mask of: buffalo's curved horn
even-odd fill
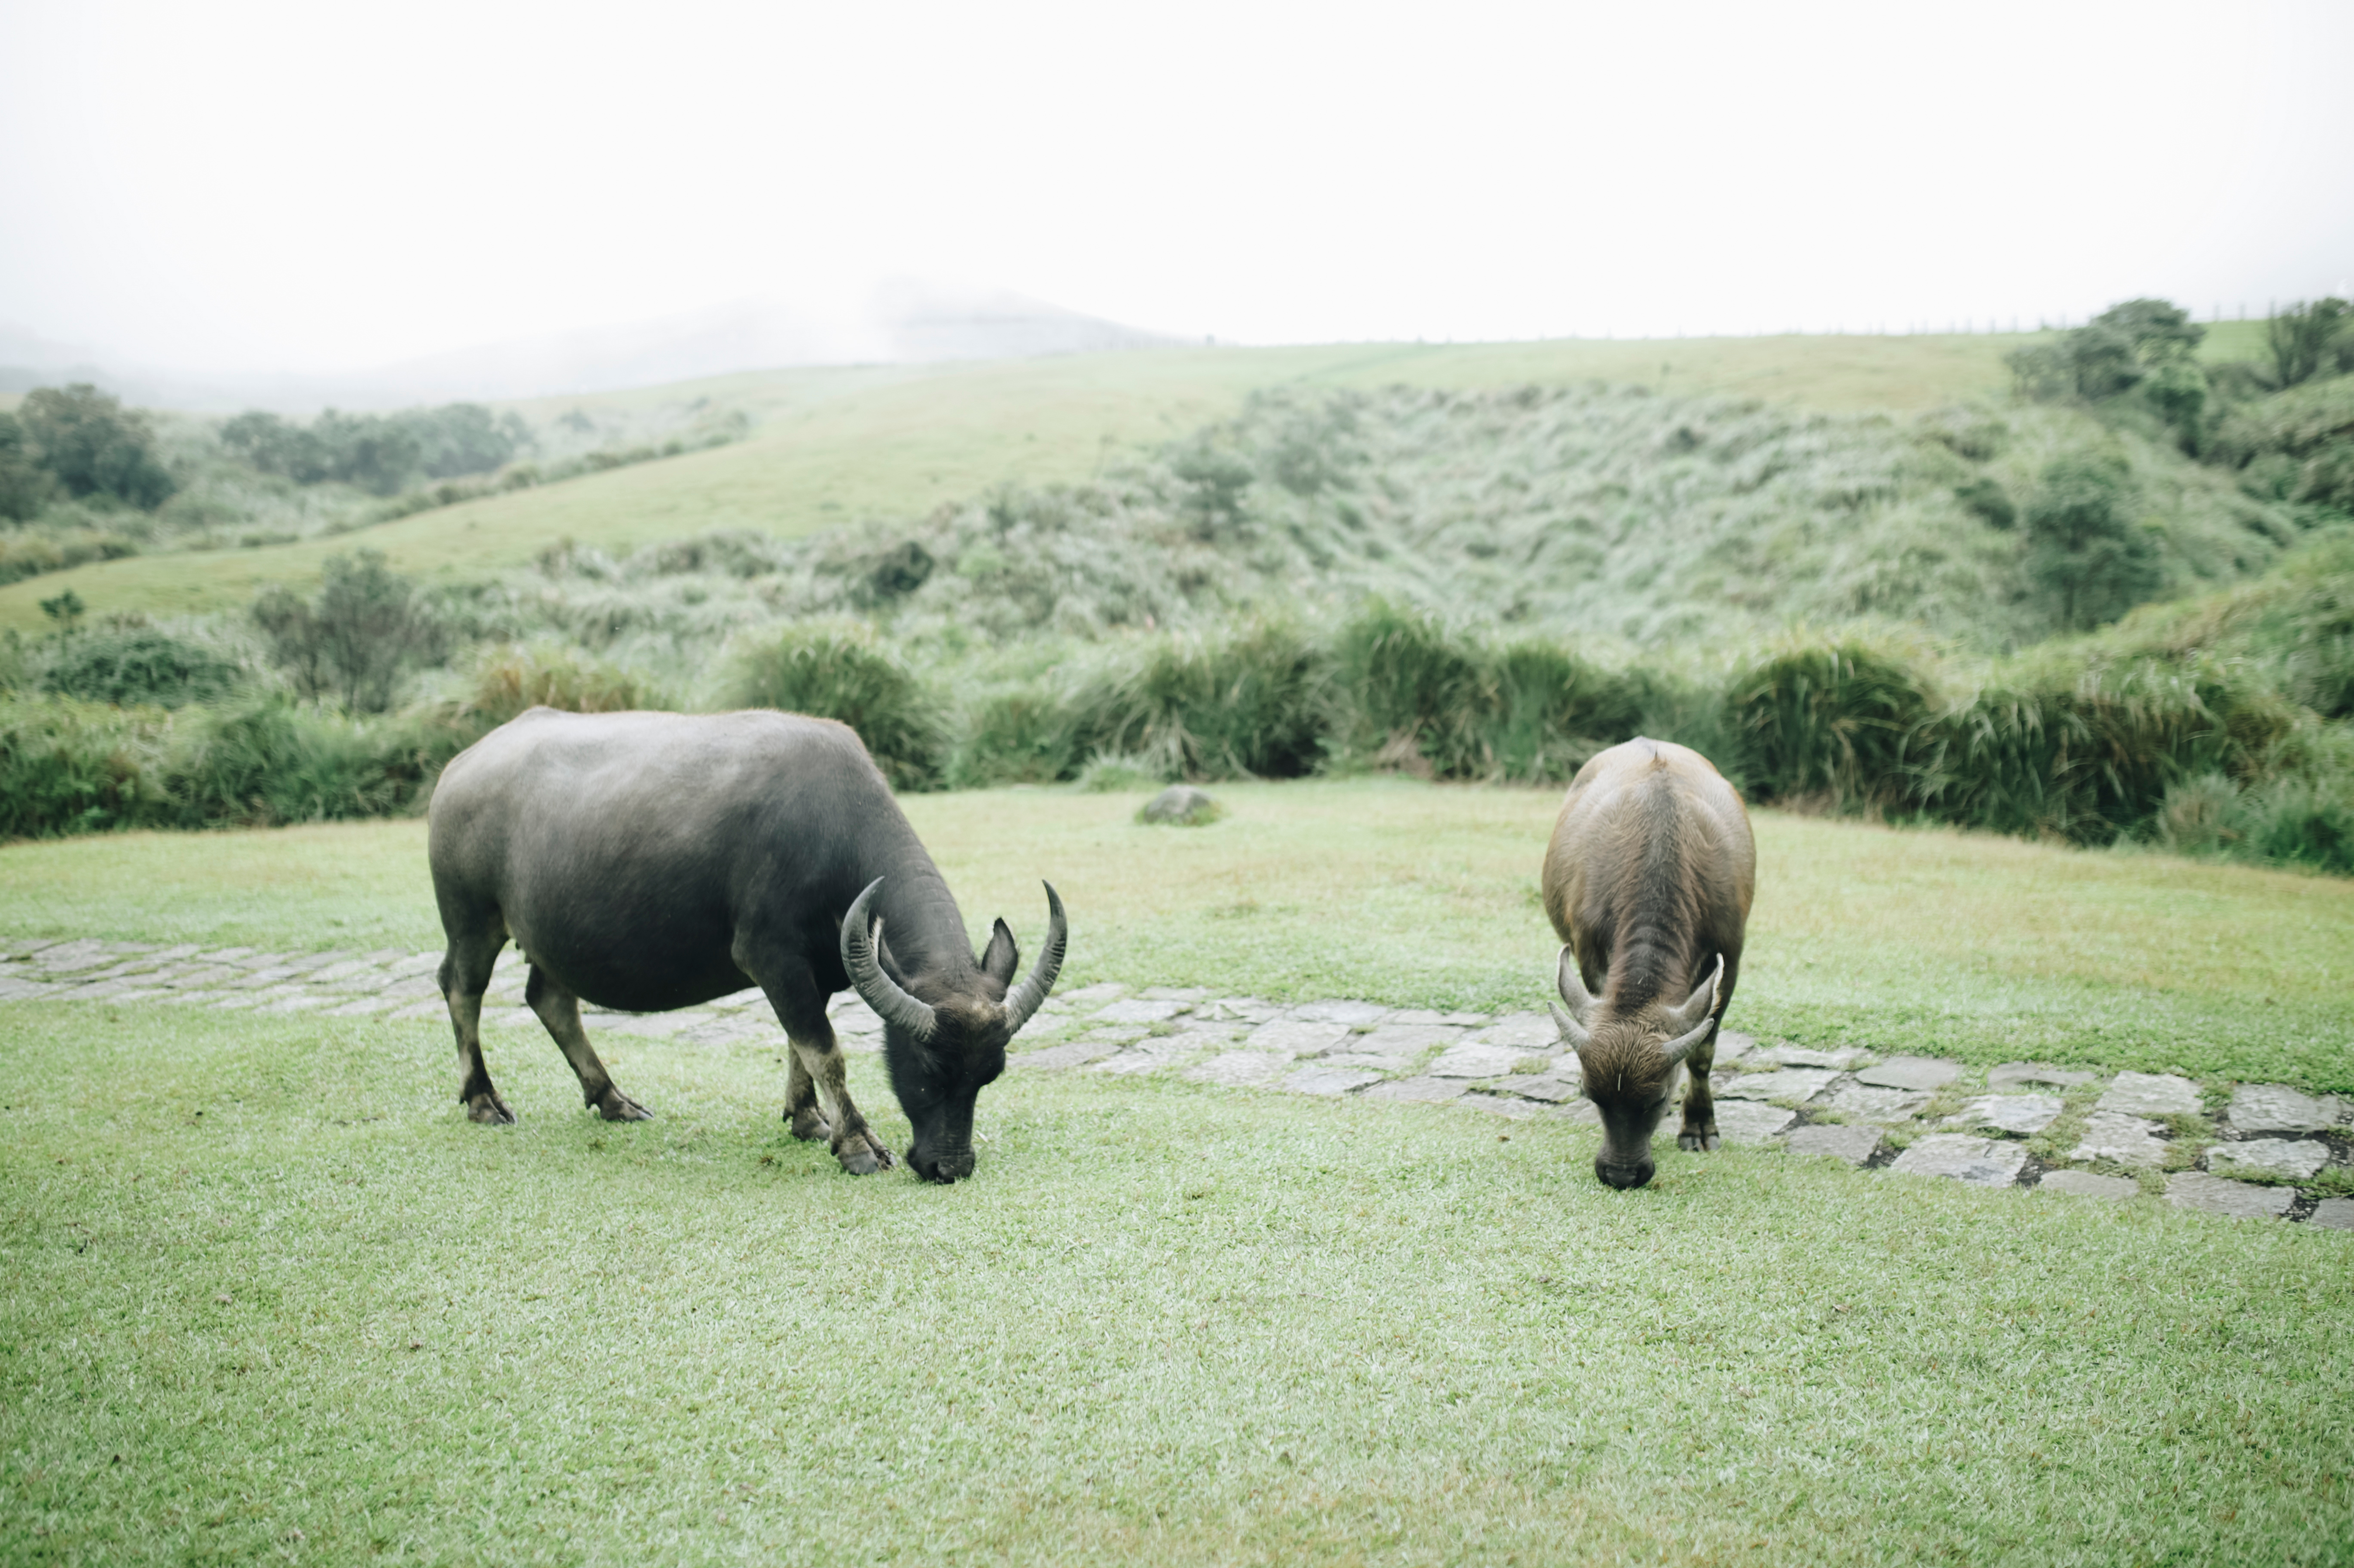
[[[1663,1025],[1669,1033],[1680,1034],[1699,1022],[1704,1022],[1713,1014],[1724,966],[1723,957],[1719,954],[1712,972],[1691,994],[1683,1003],[1668,1013],[1663,1020]]]
[[[1574,1018],[1582,1025],[1590,1018],[1599,1004],[1585,987],[1577,959],[1571,947],[1565,944],[1561,950],[1557,965],[1557,986]]]
[[[1667,1029],[1683,1031],[1662,1047],[1662,1054],[1670,1066],[1681,1062],[1700,1041],[1706,1036],[1712,1027],[1724,965],[1722,953],[1709,978],[1690,995],[1685,1003],[1667,1015],[1664,1021]]]
[[[1582,1053],[1591,1042],[1590,1033],[1566,1011],[1559,1003],[1550,1003],[1550,1008],[1562,1039],[1571,1045],[1574,1051]]]
[[[882,969],[877,955],[883,923],[878,916],[869,925],[868,907],[884,879],[877,878],[861,892],[843,919],[839,948],[844,969],[859,996],[888,1024],[897,1026],[920,1044],[928,1043],[938,1024],[934,1009],[908,993]]]
[[[1046,998],[1058,975],[1065,956],[1067,934],[1066,914],[1052,883],[1043,883],[1049,901],[1050,916],[1047,934],[1033,969],[1008,994],[1003,1006],[1008,1033],[1019,1032]]]

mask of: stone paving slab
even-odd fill
[[[1251,1032],[1244,1043],[1250,1049],[1287,1052],[1299,1056],[1318,1056],[1351,1037],[1349,1027],[1344,1023],[1283,1018],[1263,1024]]]
[[[1270,1087],[1291,1065],[1293,1058],[1283,1053],[1240,1050],[1224,1053],[1185,1071],[1182,1075],[1193,1081],[1238,1087]]]
[[[2263,1186],[2231,1181],[2199,1171],[2179,1171],[2169,1179],[2165,1200],[2175,1206],[2235,1218],[2282,1217],[2293,1204],[2296,1194],[2292,1188]]]
[[[1922,1138],[1902,1152],[1887,1169],[1897,1173],[1947,1178],[1976,1185],[2004,1186],[2014,1184],[2028,1158],[2024,1147],[2003,1140],[1984,1139],[1956,1134],[1938,1134]]]
[[[2096,1111],[2119,1113],[2138,1117],[2199,1114],[2204,1109],[2197,1086],[2187,1079],[2170,1075],[2147,1075],[2129,1071],[2119,1073],[2094,1106]]]
[[[1739,1075],[1715,1092],[1720,1098],[1755,1100],[1793,1106],[1804,1103],[1824,1089],[1839,1074],[1824,1068],[1786,1068],[1772,1072]]]
[[[1857,1082],[1869,1086],[1919,1092],[1932,1092],[1953,1081],[1959,1075],[1959,1064],[1935,1058],[1898,1056],[1856,1072]]]
[[[2068,1157],[2074,1160],[2106,1160],[2131,1166],[2155,1167],[2162,1163],[2168,1148],[2159,1123],[2110,1110],[2097,1110],[2087,1117],[2080,1142]]]
[[[2349,1120],[2348,1102],[2336,1096],[2308,1097],[2285,1086],[2243,1084],[2236,1087],[2225,1116],[2233,1128],[2241,1132],[2307,1132],[2336,1128]]]
[[[1982,1127],[2029,1137],[2048,1128],[2063,1111],[2062,1102],[2055,1097],[2034,1095],[1989,1095],[1970,1100],[1959,1114],[1946,1119],[1946,1125],[1956,1127]]]
[[[1207,1086],[1457,1105],[1506,1119],[1541,1118],[1583,1128],[1599,1121],[1550,1015],[1533,1011],[1495,1016],[1331,999],[1291,1005],[1189,988],[1101,983],[1050,997],[1028,1032],[1040,1049],[1016,1049],[1009,1062],[1025,1069],[1175,1074]],[[2021,1138],[2049,1128],[2061,1112],[2057,1091],[2093,1084],[2094,1074],[2023,1062],[1997,1066],[1946,1133],[1932,1133],[1917,1120],[1935,1089],[1961,1080],[1961,1064],[1917,1056],[1876,1063],[1853,1048],[1813,1049],[1725,1031],[1718,1036],[1717,1125],[1727,1144],[1776,1142],[1858,1162],[1874,1159],[1885,1128],[1922,1135],[1889,1168],[2000,1185],[2026,1168]],[[422,1022],[447,1028],[435,952],[295,953],[86,940],[16,943],[0,949],[0,1002],[69,1000]],[[2178,1205],[2232,1213],[2296,1214],[2296,1189],[2229,1180],[2232,1171],[2303,1181],[2331,1164],[2335,1145],[2305,1135],[2354,1128],[2354,1105],[2275,1085],[2239,1085],[2201,1171],[2177,1172],[2168,1191]],[[2177,1075],[2121,1073],[2108,1086],[2071,1159],[2158,1165],[2168,1148],[2160,1117],[2205,1115],[2200,1086]],[[782,1052],[786,1042],[759,989],[750,986],[699,1007],[640,1016],[590,1009],[590,1033],[671,1039],[681,1044]],[[501,953],[482,1016],[485,1029],[546,1032],[521,1001],[529,966],[513,950]],[[828,1013],[846,1052],[879,1050],[882,1022],[852,994],[832,999]],[[2139,1190],[2133,1181],[2076,1170],[2049,1170],[2040,1184],[2056,1192],[2121,1198]],[[2354,1199],[2316,1195],[2302,1201],[2317,1225],[2354,1229]],[[1837,1110],[1853,1125],[1797,1125],[1794,1104]],[[1673,1140],[1678,1119],[1671,1112],[1658,1136]]]
[[[2305,1180],[2316,1175],[2327,1161],[2330,1153],[2326,1144],[2307,1139],[2253,1139],[2216,1144],[2208,1149],[2204,1161],[2209,1171],[2226,1176],[2254,1175]]]
[[[1458,1098],[1468,1091],[1469,1084],[1463,1079],[1421,1075],[1408,1078],[1389,1080],[1366,1087],[1358,1097],[1370,1100],[1392,1100],[1422,1103],[1442,1103]]]
[[[2035,1190],[2073,1196],[2124,1202],[2139,1194],[2139,1183],[2131,1180],[2072,1170],[2059,1170],[2045,1172]]]
[[[1857,1050],[1847,1048],[1827,1051],[1787,1045],[1756,1048],[1751,1060],[1756,1064],[1771,1064],[1786,1067],[1827,1068],[1841,1073],[1850,1069],[1864,1054]]]
[[[1927,1093],[1867,1086],[1850,1079],[1835,1083],[1813,1102],[1823,1108],[1883,1125],[1900,1125],[1909,1121],[1933,1097]]]
[[[1531,1053],[1554,1050],[1562,1045],[1557,1026],[1548,1015],[1534,1013],[1517,1013],[1500,1016],[1470,1037],[1477,1044],[1512,1048]]]
[[[1462,1042],[1449,1046],[1426,1070],[1435,1076],[1468,1079],[1486,1079],[1510,1075],[1520,1063],[1527,1059],[1527,1054],[1513,1047]]]
[[[1369,1070],[1314,1065],[1294,1072],[1282,1080],[1281,1086],[1289,1092],[1338,1097],[1382,1079],[1382,1074]]]
[[[1333,1001],[1307,1003],[1289,1009],[1289,1016],[1301,1022],[1341,1024],[1353,1028],[1373,1024],[1389,1015],[1390,1010],[1371,1003],[1345,1001]]]
[[[1880,1149],[1884,1138],[1880,1128],[1869,1126],[1818,1124],[1797,1128],[1790,1132],[1785,1141],[1793,1153],[1839,1158],[1852,1165],[1862,1165]]]

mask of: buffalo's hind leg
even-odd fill
[[[610,1122],[651,1119],[653,1114],[617,1088],[588,1038],[580,1019],[578,998],[536,965],[533,965],[527,983],[525,1000],[558,1045],[579,1081],[586,1105]]]
[[[488,1074],[481,1045],[480,1017],[482,1001],[499,952],[507,939],[504,924],[493,911],[481,928],[451,936],[438,976],[455,1033],[461,1079],[459,1097],[472,1121],[488,1125],[512,1125],[518,1119],[499,1097]]]

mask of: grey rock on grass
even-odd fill
[[[1205,791],[1188,785],[1172,785],[1139,810],[1138,819],[1140,822],[1163,825],[1201,826],[1215,821],[1223,813],[1223,807]]]
[[[2062,1113],[2062,1102],[2055,1097],[2034,1095],[1989,1095],[1970,1100],[1959,1115],[1948,1119],[1948,1126],[1984,1127],[2019,1135],[2031,1135],[2046,1128]]]

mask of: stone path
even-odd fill
[[[2204,1085],[2176,1076],[2007,1064],[1983,1073],[1949,1060],[1800,1047],[1723,1033],[1713,1080],[1721,1134],[1729,1144],[1769,1144],[1869,1169],[2114,1202],[2152,1192],[2178,1207],[2234,1217],[2271,1217],[2354,1230],[2354,1102],[2268,1084]],[[1580,1092],[1577,1058],[1560,1045],[1549,1017],[1393,1009],[1346,1000],[1286,1004],[1192,990],[1105,984],[1052,996],[1015,1045],[1014,1070],[1173,1075],[1233,1089],[1454,1106],[1510,1119],[1596,1120]],[[441,1021],[447,1016],[433,977],[441,955],[388,950],[292,954],[84,940],[0,945],[0,1001],[90,1001]],[[691,1010],[643,1016],[589,1010],[591,1031],[701,1043],[784,1042],[759,991],[749,989]],[[483,1013],[484,1027],[543,1031],[523,1001],[525,967],[512,949],[502,956]],[[880,1021],[847,994],[830,1010],[845,1051],[878,1050]]]

